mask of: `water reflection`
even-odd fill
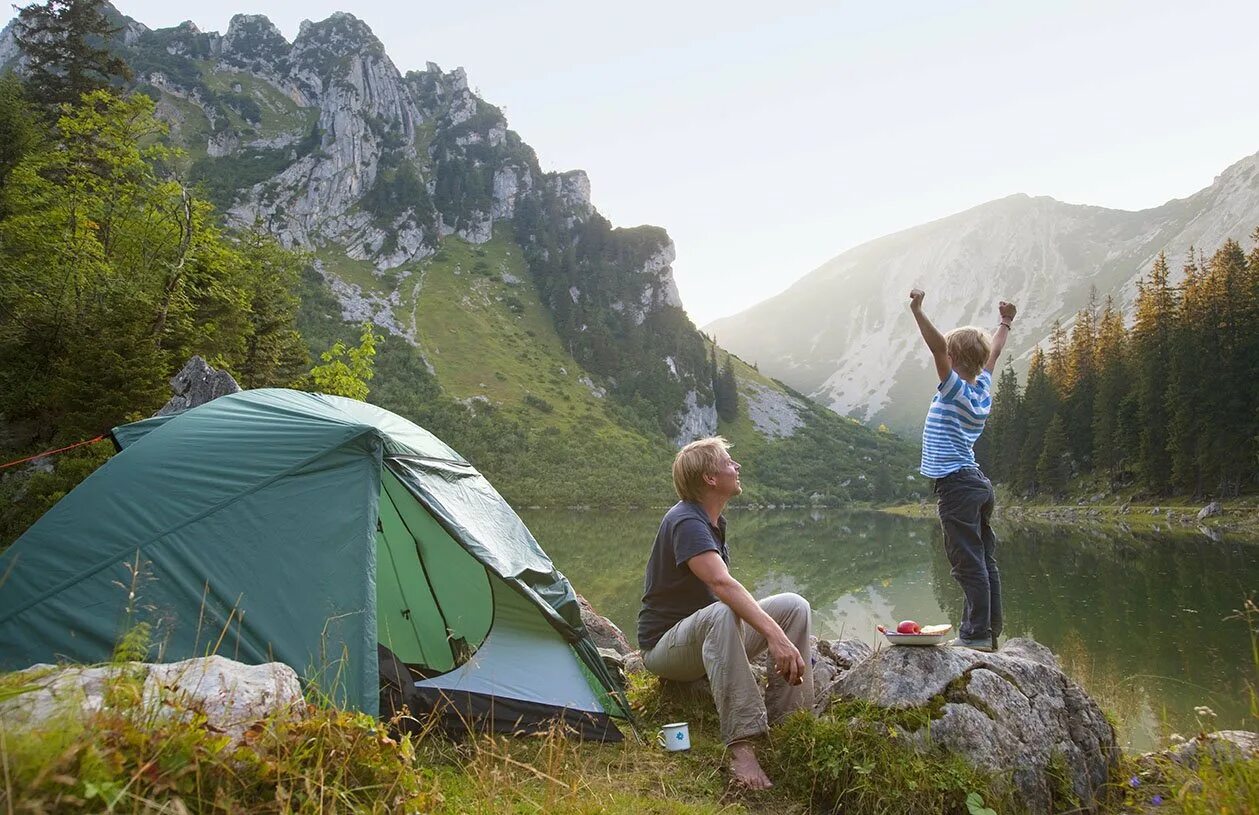
[[[1049,647],[1120,723],[1121,736],[1132,749],[1147,749],[1164,731],[1197,732],[1195,706],[1208,705],[1219,715],[1208,727],[1259,729],[1250,715],[1248,685],[1259,685],[1245,624],[1228,619],[1259,586],[1259,542],[1213,541],[1193,531],[1132,534],[1117,529],[1000,523],[998,558],[1003,578],[1007,637],[1030,636]],[[963,597],[949,574],[937,523],[865,512],[782,511],[731,513],[732,572],[759,596],[793,590],[811,600],[818,636],[877,639],[874,625],[910,618],[923,622],[958,622]],[[633,640],[645,563],[661,512],[525,512],[525,521],[573,584]]]

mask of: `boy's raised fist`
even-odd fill
[[[1016,314],[1017,309],[1014,304],[1004,301],[999,301],[999,312],[1002,320],[1013,320]]]
[[[916,310],[920,308],[925,295],[925,292],[921,289],[915,288],[910,291],[910,301],[911,309]]]

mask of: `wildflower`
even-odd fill
[[[1130,787],[1135,788],[1140,786],[1140,779],[1134,775],[1129,779],[1129,783]]]
[[[1200,717],[1215,717],[1216,713],[1208,706],[1196,706],[1194,709],[1196,715]]]
[[[1163,800],[1162,795],[1154,795],[1151,800],[1151,802],[1154,806],[1158,806],[1162,804]]]

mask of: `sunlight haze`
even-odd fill
[[[1194,193],[1230,164],[1259,150],[1259,111],[1248,97],[1259,5],[1252,2],[972,3],[644,3],[616,8],[567,0],[526,4],[500,2],[426,3],[254,0],[248,4],[119,0],[119,10],[153,28],[191,20],[202,30],[225,31],[232,13],[265,13],[291,41],[302,19],[318,20],[343,9],[368,23],[400,70],[465,66],[471,86],[506,112],[510,126],[537,150],[544,170],[586,169],[596,207],[616,225],[655,224],[666,227],[677,246],[675,276],[687,309],[698,326],[774,295],[831,257],[862,242],[1014,193],[1048,195],[1063,201],[1138,210]]]

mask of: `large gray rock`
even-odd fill
[[[1198,512],[1196,517],[1198,521],[1203,521],[1208,518],[1222,514],[1222,508],[1218,501],[1211,501]]]
[[[1084,810],[1097,811],[1105,787],[1118,768],[1120,753],[1113,727],[1083,689],[1063,673],[1051,651],[1028,639],[1012,639],[997,653],[986,654],[962,648],[938,647],[885,647],[843,673],[832,689],[836,697],[862,699],[887,708],[925,707],[932,712],[931,725],[910,736],[921,749],[941,749],[960,755],[977,768],[1009,780],[1012,794],[1031,812],[1046,812],[1065,803],[1055,793],[1065,784]]]
[[[36,729],[46,725],[55,726],[65,715],[81,719],[105,708],[112,690],[121,683],[142,682],[141,703],[131,713],[143,717],[187,719],[194,713],[204,713],[207,727],[228,735],[238,742],[250,726],[276,711],[291,708],[296,716],[304,709],[304,700],[297,676],[289,666],[279,663],[247,665],[217,655],[166,664],[134,663],[89,667],[56,668],[40,664],[14,676],[20,685],[23,673],[29,676],[28,691],[0,702],[0,721],[9,728]]]
[[[202,404],[224,395],[239,392],[241,389],[229,372],[214,369],[200,355],[194,355],[170,381],[174,396],[154,415],[161,416],[177,413]]]

